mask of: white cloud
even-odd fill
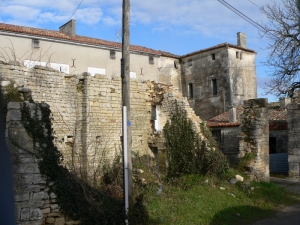
[[[78,9],[75,14],[73,18],[74,18],[78,21],[91,25],[95,24],[99,22],[103,14],[101,9],[99,8],[85,8],[81,9]]]
[[[102,20],[104,23],[105,24],[109,26],[112,26],[121,25],[121,21],[120,20],[116,20],[115,18],[108,16],[109,17],[104,17]]]

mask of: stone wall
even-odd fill
[[[220,136],[220,144],[219,142],[220,149],[226,156],[231,164],[234,165],[238,164],[238,157],[237,157],[239,153],[239,142],[240,128],[238,127],[223,127],[221,128],[212,128],[212,131],[217,132],[219,132]]]
[[[260,181],[269,181],[269,129],[268,116],[267,99],[252,99],[244,101],[244,111],[241,117],[241,131],[239,147],[240,151],[239,157],[243,157],[248,153],[254,153],[255,155],[254,159],[250,161],[246,168],[250,179]]]
[[[41,175],[38,166],[38,160],[34,157],[33,144],[32,138],[29,137],[24,128],[21,122],[21,112],[20,110],[21,104],[19,103],[12,102],[8,104],[7,125],[7,133],[6,131],[9,149],[10,149],[13,163],[14,184],[16,215],[16,225],[41,225],[41,224],[67,225],[79,224],[79,221],[70,221],[66,218],[60,212],[59,206],[56,200],[56,195],[53,193],[49,193],[49,187],[46,183],[46,181]]]
[[[121,143],[120,139],[122,123],[121,110],[121,78],[110,78],[99,74],[93,77],[86,73],[79,75],[68,75],[46,67],[37,66],[31,69],[23,67],[15,62],[11,64],[0,63],[0,73],[1,83],[4,93],[8,87],[13,87],[19,90],[24,99],[29,94],[35,102],[44,102],[48,104],[53,115],[52,122],[55,138],[55,144],[64,156],[64,163],[69,169],[89,177],[97,176],[103,162],[110,162],[113,157],[121,151]],[[15,143],[9,143],[14,157],[17,220],[20,225],[61,224],[76,224],[76,222],[68,221],[59,211],[59,207],[56,202],[54,193],[48,194],[49,189],[39,172],[37,161],[31,154],[32,142],[26,133],[20,122],[19,103],[10,103],[7,118],[7,137]],[[167,120],[174,100],[178,101],[180,107],[187,111],[187,116],[193,120],[194,128],[200,132],[199,125],[201,121],[190,107],[187,99],[182,97],[178,89],[170,85],[156,83],[152,81],[139,82],[131,79],[130,85],[131,95],[132,150],[142,154],[152,154],[149,141],[153,144],[153,139],[156,135],[154,127],[155,119],[152,115],[153,106],[157,106],[161,109],[160,114],[160,127],[162,128]],[[16,144],[14,140],[19,140]]]
[[[300,104],[295,101],[293,102],[287,106],[287,112],[288,134],[288,153],[289,171],[289,175],[291,178],[295,178],[300,179],[300,147],[299,149],[300,143],[300,138],[299,140],[300,132]]]

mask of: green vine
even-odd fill
[[[34,147],[34,153],[39,161],[39,167],[41,174],[45,176],[48,184],[51,184],[49,191],[55,193],[62,212],[71,219],[80,220],[82,225],[111,224],[122,224],[124,220],[124,215],[123,204],[121,200],[111,197],[106,192],[94,188],[90,186],[75,175],[69,172],[61,163],[63,161],[63,157],[53,142],[54,140],[53,131],[51,121],[52,116],[48,105],[44,104],[29,104],[23,103],[22,110],[22,122],[29,136],[33,139]]]

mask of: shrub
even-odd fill
[[[170,118],[167,122],[163,130],[165,140],[168,165],[167,172],[167,177],[175,177],[187,174],[205,174],[218,175],[227,171],[229,167],[226,157],[220,152],[216,143],[208,127],[203,123],[200,124],[201,131],[205,140],[201,140],[200,136],[193,128],[192,121],[188,118],[185,110],[181,109],[175,100],[173,104],[173,109],[171,113]]]

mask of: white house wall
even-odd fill
[[[41,62],[50,67],[51,63],[56,65],[58,64],[69,65],[69,74],[80,74],[88,71],[88,68],[93,68],[101,71],[105,70],[105,75],[109,77],[120,77],[120,60],[122,55],[120,49],[108,49],[104,47],[94,46],[88,46],[64,41],[64,43],[54,39],[52,40],[46,39],[36,36],[23,37],[15,36],[15,34],[8,35],[0,34],[1,60],[4,61],[15,60],[14,55],[16,56],[16,60],[20,62],[24,65],[25,60]],[[143,53],[132,52],[130,56],[130,71],[133,75],[135,72],[137,81],[153,80],[158,82],[170,84],[171,82],[178,87],[179,83],[178,78],[180,74],[180,69],[174,69],[174,61],[176,59]],[[39,49],[33,49],[32,42],[33,39],[39,39]],[[110,59],[110,50],[115,50],[115,59]],[[153,64],[149,64],[149,56],[153,56]],[[64,66],[63,72],[67,71]],[[15,52],[14,54],[10,52]]]

